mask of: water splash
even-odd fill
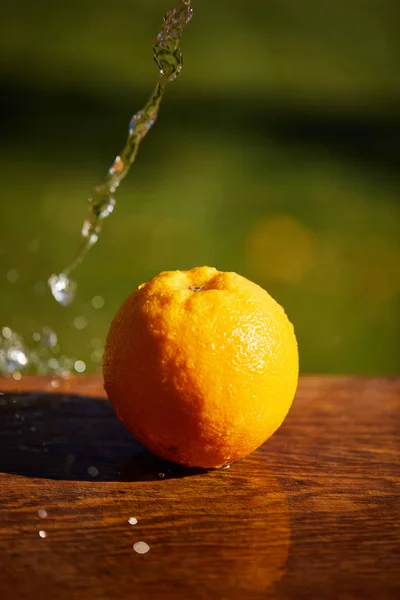
[[[121,182],[125,178],[136,158],[139,147],[142,140],[156,121],[167,84],[175,80],[182,70],[183,58],[180,46],[180,40],[183,29],[193,16],[193,10],[191,6],[191,0],[180,0],[179,6],[167,13],[153,48],[154,59],[159,69],[159,79],[146,105],[133,116],[130,122],[127,142],[121,153],[117,155],[105,178],[104,182],[94,188],[89,199],[89,213],[82,227],[82,240],[75,259],[59,274],[53,274],[49,279],[49,286],[56,301],[63,305],[68,305],[73,301],[76,293],[76,284],[70,278],[70,273],[81,263],[92,246],[97,242],[102,229],[103,221],[113,212],[115,205],[115,193]]]
[[[61,350],[56,333],[50,327],[42,327],[33,333],[31,343],[27,343],[24,338],[9,327],[6,326],[0,329],[0,375],[12,376],[15,380],[19,381],[23,375],[35,373],[41,375],[68,376],[73,370],[80,373],[86,371],[86,365],[83,361],[74,359],[61,354]],[[101,348],[96,355],[96,363],[101,362]]]
[[[23,339],[8,327],[3,327],[0,336],[0,373],[10,374],[19,373],[29,367],[30,359],[29,353],[25,346]]]

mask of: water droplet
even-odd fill
[[[105,302],[104,298],[101,296],[96,296],[92,298],[92,304],[93,308],[97,309],[101,309],[104,306]]]
[[[94,245],[98,240],[98,234],[95,232],[90,236],[89,241],[90,246]]]
[[[45,537],[46,539],[47,535],[46,531],[42,530],[39,531],[39,536],[44,539]]]
[[[108,217],[114,210],[116,202],[113,196],[110,195],[109,201],[102,209],[99,214],[99,219],[104,219]],[[116,182],[113,187],[114,192],[118,185],[118,183]]]
[[[8,327],[3,327],[2,330],[2,334],[5,339],[10,339],[12,336],[12,330]]]
[[[59,361],[55,358],[50,358],[48,361],[48,367],[53,370],[57,370],[59,367]]]
[[[142,542],[137,542],[134,544],[133,545],[133,549],[139,554],[146,554],[150,549],[149,545],[145,542],[141,541]]]
[[[117,156],[114,161],[113,165],[112,166],[109,170],[109,173],[112,175],[116,173],[118,173],[118,174],[122,172],[125,166],[123,161],[120,156]]]
[[[79,373],[83,373],[86,369],[86,365],[84,361],[80,360],[76,360],[78,361],[75,361],[74,366],[75,370]]]
[[[46,510],[44,509],[39,509],[38,512],[38,516],[43,519],[47,518],[48,514]]]
[[[158,472],[158,477],[162,479],[165,478],[165,473],[160,472],[159,474]]]
[[[19,274],[17,270],[15,269],[11,269],[8,271],[6,276],[9,283],[13,284],[17,282],[19,278]]]
[[[132,134],[133,134],[136,127],[136,125],[138,121],[141,117],[142,115],[142,111],[140,111],[140,112],[134,115],[131,119],[129,126],[129,133]]]
[[[50,277],[48,282],[52,293],[56,301],[65,306],[70,304],[74,300],[76,292],[76,283],[68,278],[64,273],[58,275],[54,274]]]
[[[17,381],[20,381],[22,378],[22,374],[18,371],[14,371],[12,375],[13,379]]]
[[[83,330],[87,325],[87,320],[86,318],[82,316],[79,316],[74,319],[74,327],[79,330]]]
[[[231,465],[225,465],[221,468],[224,469],[229,469]]]
[[[89,475],[93,477],[97,477],[99,474],[99,470],[94,466],[90,466],[87,470]]]
[[[16,347],[10,347],[6,352],[5,358],[6,366],[8,372],[18,371],[18,367],[25,367],[28,363],[28,358],[24,351],[20,348]]]
[[[131,525],[135,525],[139,522],[138,521],[135,517],[131,517],[128,519],[128,523]]]
[[[57,345],[58,341],[57,335],[51,328],[47,327],[43,327],[41,331],[40,337],[43,345],[49,348],[53,348]]]
[[[53,388],[57,388],[60,387],[61,384],[59,380],[54,379],[50,382],[50,386]]]
[[[83,237],[87,237],[88,236],[91,229],[91,223],[88,219],[84,221],[82,227],[81,234]]]
[[[34,332],[32,336],[33,341],[38,342],[40,342],[41,338],[41,336],[39,332]]]

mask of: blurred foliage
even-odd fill
[[[64,351],[96,368],[89,358],[102,339],[118,306],[134,287],[159,271],[207,264],[241,273],[264,286],[285,307],[297,330],[303,372],[334,372],[368,374],[394,374],[400,371],[400,276],[399,71],[398,0],[329,2],[282,0],[244,2],[237,0],[202,0],[192,3],[197,13],[183,36],[185,67],[178,81],[171,85],[157,125],[143,143],[137,164],[118,192],[116,213],[105,224],[103,237],[74,276],[80,288],[76,302],[66,309],[57,305],[40,282],[69,262],[75,251],[90,189],[99,182],[124,142],[130,115],[143,105],[158,75],[150,51],[163,14],[174,1],[122,0],[112,6],[104,0],[71,0],[65,4],[41,0],[3,0],[0,42],[0,71],[2,100],[0,154],[2,181],[0,254],[1,300],[0,325],[7,325],[28,336],[40,325],[49,325],[57,331]],[[96,294],[105,297],[105,308],[94,309],[90,301]],[[76,316],[84,316],[89,323],[82,331],[73,327]],[[19,280],[11,282],[10,271],[17,270]]]

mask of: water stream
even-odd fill
[[[183,58],[180,46],[181,35],[185,26],[192,18],[191,0],[180,0],[179,5],[165,15],[160,32],[157,36],[153,49],[154,58],[159,70],[159,77],[154,89],[145,106],[130,119],[127,141],[123,149],[115,158],[102,183],[94,187],[88,200],[89,206],[88,214],[82,226],[82,239],[75,258],[58,274],[53,274],[49,279],[49,286],[56,301],[65,306],[74,301],[77,285],[70,275],[83,260],[90,249],[98,240],[102,229],[103,221],[113,212],[115,205],[115,194],[121,182],[127,175],[131,166],[135,161],[141,142],[156,121],[167,85],[176,79],[182,69]],[[21,379],[24,372],[42,374],[65,375],[72,371],[82,372],[87,368],[83,361],[69,358],[63,354],[58,341],[56,332],[46,327],[37,328],[31,337],[33,341],[28,343],[23,337],[6,325],[0,329],[0,374],[10,375],[17,380]]]
[[[183,58],[180,46],[180,38],[185,25],[191,20],[193,13],[189,0],[181,0],[179,6],[167,13],[153,48],[154,58],[159,70],[159,79],[146,105],[133,116],[129,124],[128,137],[124,148],[116,157],[106,175],[103,183],[94,187],[88,201],[89,205],[88,215],[82,226],[82,241],[75,258],[61,273],[51,275],[49,282],[51,291],[55,299],[62,305],[69,305],[73,300],[76,293],[76,283],[70,278],[70,274],[82,261],[91,247],[98,241],[102,228],[103,221],[113,212],[115,205],[115,193],[121,182],[127,175],[136,158],[140,144],[157,119],[161,103],[168,83],[174,81],[182,70]]]

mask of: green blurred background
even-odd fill
[[[48,0],[3,0],[0,38],[1,122],[0,326],[13,327],[29,341],[33,331],[44,324],[56,330],[64,354],[86,362],[88,372],[99,368],[99,351],[111,319],[121,302],[141,281],[161,271],[207,264],[241,273],[265,287],[285,308],[296,328],[303,372],[390,374],[400,373],[400,259],[399,48],[397,0],[293,1],[194,0],[195,16],[181,40],[186,64],[180,78],[170,86],[157,124],[142,144],[138,161],[118,192],[116,212],[105,222],[103,236],[74,275],[80,289],[75,303],[65,309],[55,303],[44,284],[50,273],[61,270],[75,254],[90,189],[98,183],[124,144],[130,116],[144,104],[157,78],[157,69],[152,60],[152,44],[165,11],[174,6],[174,0],[71,0],[64,4]],[[97,295],[105,299],[103,308],[93,308],[92,299]]]

